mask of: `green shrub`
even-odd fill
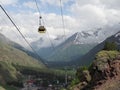
[[[71,81],[71,85],[69,86],[73,86],[79,83],[80,82],[78,78],[75,78]]]
[[[89,70],[88,70],[91,65],[89,67],[87,66],[83,66],[77,69],[76,76],[79,80],[81,82],[86,81],[84,82],[89,82],[91,80],[91,76],[89,72]]]
[[[114,42],[105,42],[105,44],[103,50],[109,50],[107,51],[112,50],[117,50],[117,44]]]

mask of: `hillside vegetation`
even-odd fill
[[[10,64],[22,65],[23,66],[37,67],[41,68],[46,67],[40,62],[39,62],[31,57],[27,55],[27,54],[22,51],[19,50],[7,45],[0,45],[0,61],[3,61]]]
[[[28,55],[24,52],[18,49],[13,47],[12,45],[16,44],[15,43],[10,41],[10,40],[5,37],[4,36],[0,34],[0,84],[3,86],[7,84],[14,83],[12,82],[20,83],[17,81],[21,81],[23,77],[23,76],[18,69],[19,67],[32,68],[40,69],[44,69],[46,68],[44,64],[41,62],[35,59]],[[0,88],[2,88],[1,86]],[[8,88],[7,90],[9,90]]]

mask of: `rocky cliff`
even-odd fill
[[[96,57],[95,59],[89,68],[86,74],[82,74],[84,75],[80,77],[86,77],[82,80],[79,81],[81,82],[72,89],[75,90],[120,90],[120,53],[116,51],[103,51],[99,52],[97,55],[96,53]],[[88,81],[86,76],[90,76],[89,77],[91,76],[91,80]],[[85,71],[82,72],[85,73]]]

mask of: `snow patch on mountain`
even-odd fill
[[[84,31],[75,33],[74,36],[75,36],[74,43],[75,44],[85,44],[96,43],[100,43],[106,39],[107,38],[111,36],[120,31],[120,26],[118,25],[114,26],[115,27],[111,26],[104,26],[106,27],[99,28],[92,30]],[[118,35],[120,36],[120,33],[119,33],[115,36],[119,36]]]
[[[42,37],[36,41],[32,42],[32,45],[37,48],[50,47],[52,47],[51,42],[55,47],[60,45],[60,44],[64,42],[68,42],[69,40],[69,43],[78,44],[76,45],[81,44],[89,44],[96,43],[100,43],[106,39],[107,38],[113,35],[119,31],[120,31],[120,25],[118,24],[115,25],[111,26],[112,25],[107,25],[102,27],[96,28],[92,30],[87,30],[79,32],[77,32],[73,34],[74,33],[65,36],[61,35],[58,35],[53,38],[49,38],[49,37],[45,35],[46,36]]]

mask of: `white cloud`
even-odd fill
[[[39,38],[39,35],[37,31],[38,25],[38,19],[37,21],[38,14],[36,13],[27,12],[27,14],[25,13],[20,13],[14,14],[16,13],[9,13],[10,16],[18,27],[23,34],[29,42],[36,40]],[[10,21],[3,12],[4,11],[0,10],[0,17],[1,15],[0,22],[1,22],[0,25],[2,32],[4,35],[13,41],[19,42],[18,43],[23,45],[24,42],[25,44],[25,42],[19,33]]]
[[[101,4],[103,4],[106,8],[113,9],[120,9],[120,0],[101,0]]]
[[[84,27],[79,26],[80,29],[80,27],[85,30],[85,29],[97,27],[105,25],[107,23],[106,18],[106,14],[105,16],[104,9],[102,8],[100,8],[94,5],[86,4],[88,5],[85,5],[81,7],[74,7],[73,6],[72,11],[76,17],[76,20],[80,22],[78,23],[81,23],[83,26]],[[76,14],[74,13],[77,12]]]
[[[102,27],[103,25],[110,24],[118,23],[120,20],[119,14],[120,14],[119,10],[115,9],[114,6],[115,4],[116,6],[119,2],[119,0],[115,0],[114,2],[114,0],[110,1],[106,0],[91,0],[87,1],[83,0],[76,0],[76,1],[71,7],[71,12],[72,12],[75,17],[76,15],[76,20],[79,21],[80,24],[81,22],[82,26],[81,28],[84,29],[84,30],[89,28],[90,29],[94,28],[95,27]],[[109,4],[111,7],[112,8],[108,8]],[[113,1],[114,5],[111,5]]]
[[[45,5],[47,4],[55,6],[60,6],[60,0],[41,0],[42,4]],[[68,2],[70,0],[61,0],[62,4],[64,4]]]
[[[1,4],[8,5],[17,3],[18,0],[4,0],[0,1]]]
[[[64,6],[63,11],[64,12],[65,10],[69,10],[70,13],[66,13],[68,14],[64,15],[65,25],[65,29],[66,35],[72,34],[76,32],[79,32],[83,30],[93,30],[93,28],[102,27],[109,24],[109,25],[113,25],[119,22],[120,22],[120,13],[119,4],[120,0],[81,0],[62,0],[65,6],[65,4],[69,3],[69,1],[74,1],[74,3],[70,4],[70,6],[65,8]],[[17,13],[13,11],[9,11],[11,16],[13,17],[16,23],[20,28],[21,31],[26,37],[30,42],[39,39],[41,36],[44,37],[44,35],[42,35],[37,32],[38,27],[38,19],[39,15],[37,12],[27,11],[22,10],[22,11]],[[41,12],[43,17],[44,23],[45,21],[45,26],[50,35],[50,38],[53,39],[60,35],[64,35],[64,31],[62,25],[62,19],[61,15],[51,12],[53,13],[45,13]],[[60,4],[59,0],[41,0],[42,3],[38,3],[39,7],[43,7],[43,3],[44,4],[46,8],[48,4],[52,6],[59,6]],[[7,19],[7,23],[1,24],[1,28],[4,28],[8,29],[10,26],[13,30],[13,26],[11,26],[10,22],[7,18],[8,17],[3,17],[6,15],[1,14],[2,11],[0,11],[0,14],[5,20]],[[21,6],[22,8],[22,5],[31,9],[35,9],[35,2],[31,1],[25,2],[24,0],[24,2]],[[8,3],[7,0],[3,0],[2,3],[8,4],[12,4],[17,2],[17,0],[8,0]],[[9,37],[13,37],[10,39],[14,39],[15,37],[13,33],[9,31],[4,33],[6,34],[5,35],[9,33]],[[8,28],[4,27],[5,25],[9,26]],[[18,9],[18,7],[15,8]],[[1,18],[0,21],[2,21]],[[15,31],[15,28],[14,29]],[[18,43],[18,40],[17,41]]]
[[[76,0],[74,4],[73,3],[73,7],[75,5],[79,5],[79,7],[89,4],[94,5],[99,5],[100,4],[100,0]]]
[[[36,9],[36,5],[35,2],[31,1],[27,1],[29,2],[25,2],[24,1],[23,6],[33,9]]]

